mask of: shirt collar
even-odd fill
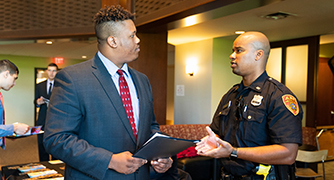
[[[269,76],[268,76],[266,71],[264,71],[250,86],[250,88],[254,90],[255,91],[261,92],[262,90],[263,85],[264,87],[264,83]]]
[[[48,84],[52,83],[53,85],[54,80],[50,81],[52,80],[47,79],[47,84]]]
[[[113,62],[108,59],[99,51],[97,52],[99,53],[97,53],[102,62],[111,76],[115,76],[116,73],[117,74],[117,70],[119,69]],[[125,62],[121,69],[125,72],[126,76],[130,75],[129,74],[128,67],[126,63]]]
[[[262,88],[266,79],[269,77],[266,71],[264,71],[250,86],[246,87],[244,86],[242,80],[238,87],[237,86],[235,90],[239,92],[246,88],[249,88],[255,91],[260,92],[262,91]]]

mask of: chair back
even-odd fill
[[[316,139],[317,133],[316,128],[312,127],[302,127],[303,144],[304,145],[309,145],[315,147],[317,146]]]
[[[296,161],[304,162],[309,163],[321,162],[327,159],[328,150],[312,151],[310,151],[298,150],[298,155],[297,153]]]
[[[165,133],[172,137],[177,138],[193,140],[199,140],[208,135],[207,131],[206,130],[206,126],[209,126],[209,124],[177,124],[173,125],[160,125],[160,131]]]

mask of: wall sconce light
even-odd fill
[[[50,40],[49,40],[45,42],[47,45],[52,45],[54,43]]]
[[[194,65],[186,65],[186,72],[189,76],[193,76],[194,75],[195,67]]]

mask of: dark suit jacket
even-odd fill
[[[133,153],[148,139],[153,132],[159,131],[159,127],[155,119],[153,108],[153,101],[151,87],[148,78],[143,74],[135,70],[129,68],[138,96],[139,102],[139,112],[138,139],[136,141],[133,133],[119,94],[109,73],[97,55],[92,59],[63,69],[57,73],[47,115],[44,138],[44,144],[47,151],[55,157],[63,160],[66,164],[65,179],[77,179],[84,180],[88,179],[143,180],[149,180],[149,165],[144,165],[135,173],[128,175],[121,174],[113,170],[107,168],[113,153],[118,153],[126,151]]]
[[[47,80],[43,81],[36,85],[35,94],[35,98],[34,102],[37,107],[37,105],[36,100],[42,96],[48,99],[49,99],[49,95],[47,93]],[[47,110],[47,103],[40,105],[39,113],[38,114],[38,118],[36,124],[37,125],[45,125],[45,121]]]

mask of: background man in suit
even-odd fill
[[[95,16],[95,30],[98,41],[98,51],[93,59],[65,68],[58,72],[55,81],[55,86],[51,98],[47,115],[44,138],[44,144],[47,151],[57,158],[62,160],[66,163],[65,174],[65,179],[102,179],[149,180],[149,170],[150,164],[158,173],[165,173],[171,166],[173,161],[169,158],[160,159],[149,163],[145,160],[133,157],[132,154],[149,138],[152,133],[159,131],[159,127],[155,119],[151,86],[147,77],[143,74],[127,66],[127,63],[138,58],[140,40],[136,35],[136,28],[133,21],[134,15],[120,7],[111,6],[101,9]],[[122,93],[126,88],[130,92]],[[130,96],[123,99],[124,94]]]
[[[54,63],[50,63],[47,68],[46,72],[48,77],[47,80],[43,81],[36,85],[35,96],[34,104],[41,109],[39,109],[38,118],[36,122],[36,125],[42,125],[42,130],[44,130],[44,128],[46,116],[48,105],[52,90],[54,83],[54,79],[56,75],[58,70],[58,66]],[[45,149],[43,145],[43,134],[38,134],[38,143],[39,157],[40,161],[48,161],[49,159],[49,155],[45,150]]]
[[[23,123],[17,123],[5,125],[4,122],[5,117],[2,94],[0,92],[0,146],[4,149],[5,149],[4,137],[7,136],[13,135],[14,132],[19,135],[23,135],[24,134],[29,130],[29,126]],[[18,77],[19,71],[16,65],[14,64],[10,61],[6,59],[2,60],[0,60],[0,89],[7,91],[9,91],[15,84],[15,82]]]

